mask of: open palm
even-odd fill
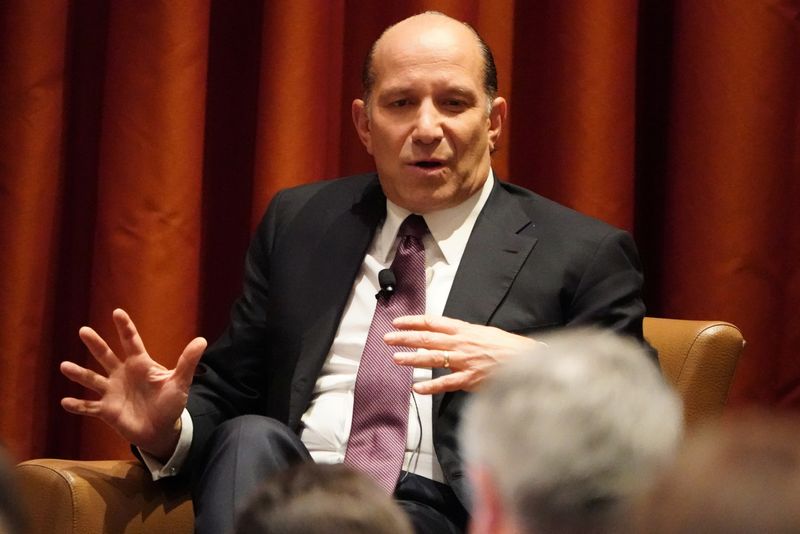
[[[68,361],[62,362],[60,369],[67,378],[99,394],[97,401],[69,397],[62,399],[61,404],[68,412],[96,417],[105,422],[125,439],[157,457],[169,457],[180,433],[177,422],[186,404],[194,370],[206,346],[205,338],[195,338],[185,348],[174,369],[168,369],[153,360],[147,352],[134,324],[125,311],[116,308],[113,313],[113,318],[124,353],[116,355],[100,335],[89,327],[81,328],[78,335],[105,371],[106,376]]]

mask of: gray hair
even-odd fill
[[[606,331],[574,330],[552,335],[540,350],[502,366],[468,405],[460,435],[467,463],[487,470],[509,514],[531,532],[601,532],[613,530],[616,517],[675,455],[683,430],[682,403],[639,342]]]

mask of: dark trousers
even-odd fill
[[[233,532],[236,514],[244,507],[263,481],[273,474],[293,464],[313,460],[298,436],[282,423],[264,416],[248,415],[234,418],[220,425],[210,439],[206,461],[198,476],[193,477],[192,494],[195,513],[195,532],[199,534],[217,534]],[[403,473],[394,494],[398,503],[409,516],[417,533],[463,533],[468,519],[467,513],[451,489],[446,485],[409,473]]]

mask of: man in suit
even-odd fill
[[[113,314],[126,356],[121,362],[94,331],[84,327],[79,335],[108,373],[108,378],[65,361],[64,375],[102,394],[99,402],[66,398],[61,403],[70,412],[101,417],[138,448],[156,478],[182,472],[191,473],[198,531],[221,532],[231,527],[235,510],[263,477],[296,461],[345,462],[358,399],[369,397],[378,405],[398,391],[394,387],[378,388],[380,395],[354,395],[358,375],[369,352],[364,342],[388,296],[378,276],[402,255],[398,244],[408,243],[425,257],[420,311],[388,320],[397,329],[378,336],[392,370],[413,368],[413,392],[401,392],[409,416],[403,429],[406,444],[394,494],[420,532],[461,532],[466,524],[468,499],[455,432],[464,399],[499,362],[530,351],[538,330],[572,324],[598,324],[641,338],[641,276],[634,244],[628,234],[496,179],[490,170],[491,155],[500,136],[508,105],[499,97],[492,53],[470,26],[438,13],[423,13],[391,26],[374,44],[364,68],[364,98],[353,101],[353,119],[360,138],[375,161],[378,173],[328,181],[283,191],[274,198],[252,242],[246,264],[244,293],[235,305],[228,331],[206,352],[203,338],[191,341],[171,371],[150,360],[130,318],[120,309]],[[419,231],[404,233],[410,220]],[[400,278],[397,292],[407,291]]]

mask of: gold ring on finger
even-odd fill
[[[444,357],[444,361],[443,368],[449,368],[450,366],[450,357],[449,353],[445,352],[443,356]]]

